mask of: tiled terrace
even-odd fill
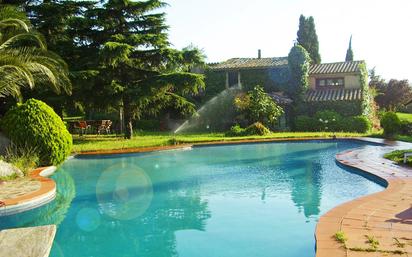
[[[395,149],[412,148],[412,145],[406,143],[389,146],[373,146],[362,149],[348,151],[341,153],[336,156],[338,162],[382,178],[387,181],[388,186],[384,191],[357,199],[334,208],[320,218],[316,231],[317,247],[317,257],[340,257],[371,256],[375,257],[382,256],[412,256],[412,169],[398,166],[383,158],[383,154]],[[337,231],[342,231],[347,239],[345,244],[336,241],[334,236]]]

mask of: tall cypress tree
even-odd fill
[[[297,34],[297,40],[298,44],[305,48],[305,50],[309,53],[311,60],[312,64],[317,64],[321,63],[321,58],[319,52],[319,45],[318,38],[316,32],[314,20],[315,19],[311,16],[307,18],[305,16],[301,15],[299,21],[299,28]]]
[[[349,46],[347,50],[346,55],[345,61],[347,62],[352,61],[353,61],[354,57],[352,49],[352,36],[350,37]]]

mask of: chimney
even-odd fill
[[[258,49],[258,59],[261,59],[261,49]]]

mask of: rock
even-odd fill
[[[5,162],[1,160],[0,161],[0,177],[13,176],[11,175],[17,174],[18,177],[23,177],[24,175],[22,171],[16,167],[9,163]]]

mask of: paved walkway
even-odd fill
[[[0,200],[2,201],[6,199],[14,199],[22,196],[36,191],[40,189],[40,182],[36,180],[34,180],[28,177],[24,177],[26,178],[21,178],[9,181],[4,181],[0,183]]]
[[[392,162],[383,158],[383,154],[398,149],[412,148],[412,144],[398,143],[397,145],[376,147],[377,146],[368,146],[360,150],[352,150],[341,153],[336,156],[337,160],[341,163],[361,170],[384,179],[388,182],[388,187],[384,191],[357,199],[337,207],[333,209],[321,217],[317,226],[315,235],[317,242],[317,257],[344,257],[366,256],[370,257],[387,256],[412,256],[412,169],[396,165]],[[343,243],[337,241],[334,236],[338,230],[342,232],[347,241]]]
[[[40,168],[33,170],[27,178],[20,179],[13,181],[7,181],[4,183],[0,184],[0,216],[13,214],[32,209],[38,207],[51,201],[55,198],[56,192],[56,185],[53,179],[44,177],[40,175],[46,168]]]

